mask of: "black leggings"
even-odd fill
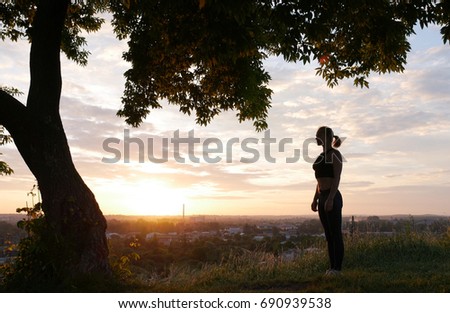
[[[340,271],[342,267],[342,263],[344,255],[344,246],[342,234],[342,213],[343,201],[341,193],[337,191],[333,201],[333,209],[326,213],[324,206],[330,192],[330,190],[326,190],[324,191],[320,191],[318,206],[320,220],[324,229],[327,242],[331,269]]]

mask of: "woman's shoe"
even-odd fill
[[[341,275],[341,271],[332,269],[330,269],[326,271],[325,276],[339,276]]]

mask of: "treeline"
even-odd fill
[[[450,226],[450,219],[442,217],[432,219],[428,218],[419,218],[411,216],[409,218],[401,219],[383,219],[377,216],[371,216],[367,218],[353,223],[350,221],[345,224],[345,229],[353,229],[357,232],[362,233],[377,233],[379,232],[384,233],[391,232],[396,233],[413,232],[424,233],[426,232],[434,234],[442,234],[447,232]]]
[[[121,234],[134,233],[148,234],[153,232],[166,233],[177,233],[213,231],[219,232],[229,227],[241,227],[243,233],[249,235],[256,235],[261,234],[263,227],[267,232],[267,225],[271,225],[273,234],[279,232],[282,224],[286,224],[286,221],[256,221],[236,222],[232,223],[219,221],[203,222],[189,222],[185,223],[180,219],[172,219],[150,220],[140,218],[135,220],[129,219],[112,219],[108,220],[108,232]],[[372,233],[376,232],[387,233],[399,233],[412,231],[419,232],[427,232],[435,234],[446,233],[450,226],[450,219],[447,217],[425,218],[412,217],[406,218],[396,218],[388,219],[375,216],[370,216],[365,218],[354,220],[347,218],[343,221],[343,230],[347,232],[366,233]],[[290,226],[296,228],[296,235],[318,235],[324,233],[319,218],[292,222]]]
[[[165,233],[169,233],[174,232],[178,233],[196,231],[218,231],[224,226],[217,222],[189,223],[185,223],[179,219],[171,219],[149,220],[143,218],[139,218],[135,220],[125,219],[109,219],[107,223],[107,231],[111,233],[126,234],[135,232],[145,234],[154,232]]]

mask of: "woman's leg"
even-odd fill
[[[328,212],[326,212],[324,207],[326,199],[328,198],[329,192],[330,191],[321,191],[319,198],[318,207],[319,215],[321,223],[323,227],[327,243],[328,254],[330,263],[330,269],[334,269],[334,249],[335,251],[332,235],[331,220],[330,220]]]
[[[342,211],[343,203],[342,196],[338,190],[334,199],[333,204],[333,209],[331,212],[327,212],[327,218],[329,223],[330,235],[331,241],[332,241],[330,254],[331,253],[330,259],[332,259],[331,266],[332,269],[340,271],[342,269],[342,265],[344,254],[344,245],[342,233]]]

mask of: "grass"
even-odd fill
[[[220,264],[206,264],[201,268],[173,263],[162,277],[139,268],[128,264],[120,278],[107,281],[93,277],[81,283],[77,287],[66,291],[73,292],[233,292],[350,292],[367,292],[446,293],[450,292],[450,235],[434,235],[410,233],[390,237],[376,236],[356,236],[346,239],[343,275],[336,277],[327,277],[323,275],[328,266],[325,250],[325,242],[321,241],[318,252],[305,253],[292,261],[284,261],[270,253],[243,250],[239,253],[233,253]]]
[[[172,266],[169,271],[169,275],[163,278],[154,277],[148,278],[143,275],[134,278],[128,291],[141,292],[441,292],[445,293],[450,291],[450,238],[446,236],[408,234],[392,237],[367,237],[361,236],[346,240],[346,253],[343,274],[338,277],[327,277],[323,275],[327,267],[327,256],[324,252],[305,254],[293,261],[284,262],[270,254],[248,251],[239,255],[231,256],[226,263],[215,265],[206,265],[199,269],[192,269],[187,266]]]

